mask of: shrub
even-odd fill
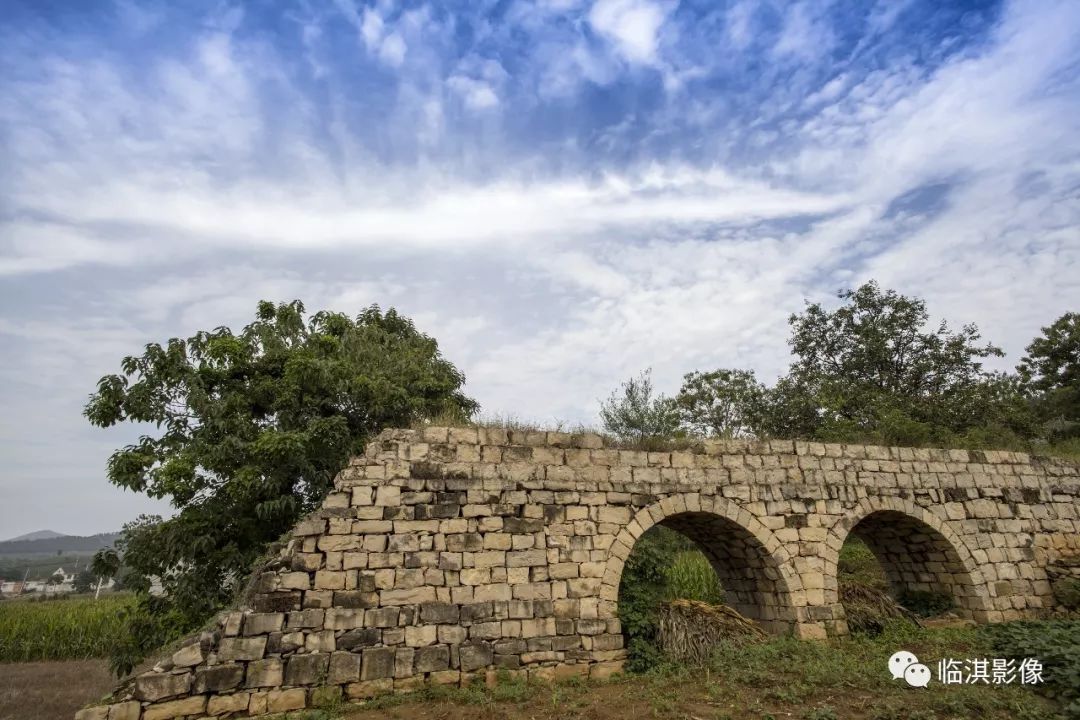
[[[1060,578],[1053,583],[1052,588],[1054,596],[1057,602],[1069,610],[1080,610],[1080,579],[1072,578]]]
[[[981,629],[990,640],[991,646],[997,656],[1021,660],[1025,658],[1038,658],[1043,667],[1043,683],[1037,686],[1043,693],[1064,705],[1065,716],[1073,720],[1080,720],[1080,621],[1072,620],[1052,621],[1022,621],[986,626]]]
[[[905,590],[900,593],[898,600],[900,605],[909,610],[919,617],[932,617],[941,614],[953,608],[953,598],[947,593],[931,591]]]

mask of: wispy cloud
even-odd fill
[[[89,430],[78,413],[95,380],[144,343],[217,325],[247,323],[257,300],[303,298],[310,307],[355,311],[371,302],[398,306],[436,336],[487,410],[543,419],[593,420],[597,399],[630,374],[650,365],[668,392],[688,370],[720,366],[753,367],[766,379],[784,371],[787,314],[870,277],[929,300],[934,312],[956,322],[975,321],[1015,359],[1038,327],[1080,302],[1080,87],[1080,10],[1071,2],[1014,3],[966,13],[926,0],[855,5],[828,2],[684,4],[638,0],[514,2],[487,11],[482,4],[301,3],[281,17],[266,9],[196,14],[185,6],[124,2],[82,24],[28,0],[0,23],[0,204],[0,403],[24,420],[0,427],[0,451],[11,472],[0,484],[0,525],[14,533],[57,521],[73,531],[111,530],[135,511],[134,502],[91,520],[83,510],[102,486],[104,458],[131,433]],[[46,504],[33,488],[46,480],[79,503]]]

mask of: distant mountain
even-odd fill
[[[41,531],[0,543],[0,555],[18,555],[55,554],[59,553],[92,554],[102,548],[111,547],[120,533],[104,533],[91,536],[67,536],[47,531]],[[36,539],[32,537],[43,533],[51,533]]]
[[[18,536],[2,542],[29,541],[50,539],[66,537],[64,534],[55,532],[50,530],[40,530],[37,531]]]

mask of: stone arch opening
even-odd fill
[[[613,591],[619,589],[625,563],[636,542],[651,528],[659,526],[673,530],[691,541],[705,556],[724,590],[725,602],[747,617],[757,621],[767,632],[780,633],[790,631],[800,622],[806,603],[800,579],[792,570],[792,563],[785,549],[764,526],[747,513],[724,501],[693,497],[688,501],[683,498],[671,498],[641,511],[617,539],[604,581]],[[617,592],[605,596],[617,616]]]
[[[701,512],[688,512],[667,517],[658,524],[675,531],[689,539],[709,561],[725,593],[725,602],[743,615],[758,622],[770,631],[787,631],[793,619],[789,594],[777,561],[754,535],[736,522],[714,514]]]
[[[903,603],[922,602],[933,603],[935,598],[945,598],[952,602],[952,611],[963,617],[979,619],[986,609],[986,585],[967,548],[945,523],[923,509],[915,507],[863,506],[858,513],[844,521],[829,546],[839,549],[848,538],[856,538],[866,545],[879,563],[892,596]],[[837,554],[831,556],[828,590],[833,602],[838,596],[836,582]]]

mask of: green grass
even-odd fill
[[[1046,447],[1045,451],[1041,450],[1036,450],[1037,453],[1043,453],[1055,457],[1071,460],[1076,462],[1080,462],[1080,438],[1072,438],[1072,439],[1061,441],[1053,444]]]
[[[121,615],[122,610],[131,604],[132,598],[128,595],[108,595],[96,601],[91,598],[72,598],[43,601],[8,601],[0,603],[0,662],[22,662],[46,660],[65,660],[107,657],[124,631]]]
[[[850,534],[840,550],[838,564],[838,579],[875,587],[882,590],[887,590],[889,585],[879,562],[867,545],[860,539]]]
[[[946,718],[1001,714],[1019,720],[1048,720],[1057,716],[1049,704],[1026,687],[1018,685],[940,685],[936,677],[936,662],[943,658],[991,658],[997,656],[988,638],[976,628],[965,627],[925,629],[902,623],[891,623],[879,637],[855,636],[826,642],[807,642],[789,637],[775,638],[761,644],[718,649],[709,668],[710,675],[716,677],[716,691],[722,694],[740,686],[760,691],[764,699],[796,705],[810,704],[820,696],[871,695],[880,699],[871,715],[876,720],[899,720],[905,718]],[[935,674],[929,692],[914,693],[900,681],[892,679],[886,668],[889,656],[900,648],[914,652]],[[689,672],[681,668],[666,668],[657,671],[678,674]]]

